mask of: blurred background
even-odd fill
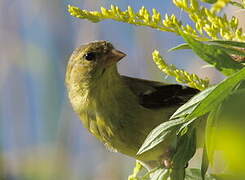
[[[139,1],[121,0],[76,0],[0,0],[0,106],[0,180],[30,180],[35,179],[49,180],[53,179],[88,180],[125,180],[134,166],[134,160],[122,155],[108,152],[103,145],[88,133],[72,110],[68,100],[64,84],[65,70],[68,59],[74,48],[84,43],[95,40],[107,40],[112,42],[114,46],[127,54],[126,58],[119,63],[119,70],[122,74],[140,78],[171,82],[175,81],[171,77],[167,77],[159,71],[152,61],[151,54],[154,49],[158,49],[168,62],[203,77],[208,77],[212,84],[219,81],[224,77],[211,68],[201,68],[205,64],[190,51],[183,50],[172,53],[167,53],[167,49],[182,43],[182,39],[170,33],[156,31],[149,28],[138,27],[108,20],[97,24],[75,18],[69,15],[66,9],[68,4],[75,5],[85,9],[97,10],[102,6],[109,7],[112,3],[124,9],[129,5],[138,10],[143,5],[150,9],[154,7],[162,13],[174,13],[181,19],[185,21],[186,15],[172,5],[171,1],[156,0],[152,1],[146,0]],[[231,9],[225,9],[240,17],[241,12]]]

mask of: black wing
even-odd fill
[[[139,104],[146,108],[153,109],[175,106],[181,105],[188,101],[189,99],[199,92],[199,90],[185,86],[180,85],[176,84],[166,84],[158,82],[151,81],[123,76],[122,76],[124,80],[129,87],[135,95],[137,95],[139,99]]]

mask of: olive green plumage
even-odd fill
[[[115,49],[110,42],[102,41],[98,41],[81,46],[74,51],[68,63],[66,75],[66,83],[68,90],[68,95],[73,108],[80,118],[86,128],[109,148],[130,156],[154,166],[163,160],[171,158],[171,152],[174,148],[176,141],[176,137],[174,134],[151,151],[138,156],[136,154],[146,137],[152,129],[161,123],[168,120],[171,115],[177,108],[191,97],[198,92],[197,90],[179,85],[172,85],[166,84],[123,76],[118,73],[116,63],[126,55]]]

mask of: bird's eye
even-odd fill
[[[91,61],[95,60],[96,56],[96,53],[94,52],[90,52],[86,54],[84,55],[86,56],[84,56],[86,60]]]

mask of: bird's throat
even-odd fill
[[[78,75],[77,74],[73,74],[67,82],[68,93],[71,104],[76,113],[80,115],[84,113],[85,112],[94,112],[98,111],[98,108],[103,107],[107,106],[106,105],[111,103],[117,95],[118,91],[122,90],[122,83],[120,75],[118,73],[116,66],[105,69],[102,75],[101,76],[95,79],[96,78],[88,78],[86,79],[82,77],[78,77]]]

